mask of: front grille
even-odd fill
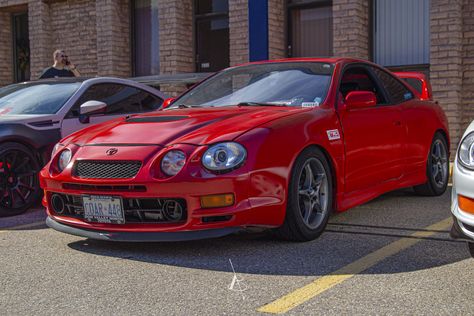
[[[166,198],[122,198],[125,217],[125,223],[177,223],[185,221],[187,217],[186,203],[184,199]],[[81,195],[70,195],[55,193],[50,193],[49,198],[50,202],[53,195],[58,195],[64,200],[64,211],[60,213],[55,212],[51,206],[50,209],[56,215],[76,218],[80,219],[84,219],[83,201]],[[181,207],[181,216],[178,218],[172,213],[177,207]]]
[[[92,179],[110,179],[129,178],[133,178],[138,172],[141,166],[141,161],[91,161],[85,160],[76,162],[73,171],[74,176],[81,178]]]

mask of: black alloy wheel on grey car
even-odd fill
[[[40,197],[40,190],[38,176],[40,165],[37,159],[31,151],[25,145],[9,142],[0,145],[0,217],[11,216],[21,214],[37,203]]]
[[[294,241],[307,241],[312,240],[320,236],[327,224],[329,216],[332,210],[333,200],[333,184],[331,168],[326,157],[322,151],[315,147],[311,147],[304,150],[298,157],[292,170],[288,191],[288,197],[287,206],[284,224],[276,230],[278,236],[284,239]]]
[[[414,190],[417,194],[427,196],[439,196],[445,192],[448,184],[449,176],[449,150],[447,146],[447,142],[444,136],[438,132],[435,135],[433,139],[427,161],[426,172],[428,179],[426,183],[414,187]]]

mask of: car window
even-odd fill
[[[38,83],[18,84],[10,85],[0,89],[0,115],[6,115],[10,114],[19,115],[55,114],[76,91],[82,83],[78,82],[60,83],[49,82],[47,83]]]
[[[373,67],[373,71],[380,80],[386,90],[390,96],[392,104],[398,104],[404,102],[413,98],[413,93],[404,85],[397,79],[393,76],[379,68]]]
[[[281,62],[275,63],[253,64],[227,69],[211,77],[187,92],[175,101],[172,106],[185,105],[209,107],[235,106],[241,103],[265,103],[269,105],[302,106],[318,106],[324,102],[331,82],[334,65],[326,63],[314,62]]]
[[[416,78],[401,78],[402,80],[406,82],[418,92],[421,94],[422,94],[423,90],[423,84],[421,80]]]
[[[339,91],[342,95],[345,98],[349,92],[356,91],[369,91],[375,93],[377,100],[377,104],[386,104],[388,103],[383,93],[379,87],[375,82],[370,74],[366,68],[362,67],[351,67],[345,71],[342,77],[340,85]]]
[[[67,117],[78,117],[80,105],[88,101],[94,100],[103,102],[107,104],[106,114],[113,115],[146,112],[155,110],[159,108],[164,101],[162,99],[147,92],[137,88],[120,84],[102,83],[104,84],[95,84],[88,88],[71,109]]]

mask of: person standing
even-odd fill
[[[61,50],[57,50],[53,53],[54,65],[44,70],[39,79],[55,78],[62,77],[79,77],[80,74],[75,65],[68,60],[68,56]]]

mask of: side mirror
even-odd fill
[[[80,110],[79,121],[84,124],[86,124],[90,122],[90,116],[96,114],[102,114],[106,112],[107,104],[103,102],[92,100],[84,103],[80,106]]]
[[[368,91],[353,91],[348,93],[345,99],[345,104],[347,109],[352,109],[367,108],[376,106],[377,102],[376,96],[375,93]]]
[[[173,101],[174,103],[175,98],[169,98],[165,99],[162,105],[162,109],[165,109],[169,107],[172,103]]]

